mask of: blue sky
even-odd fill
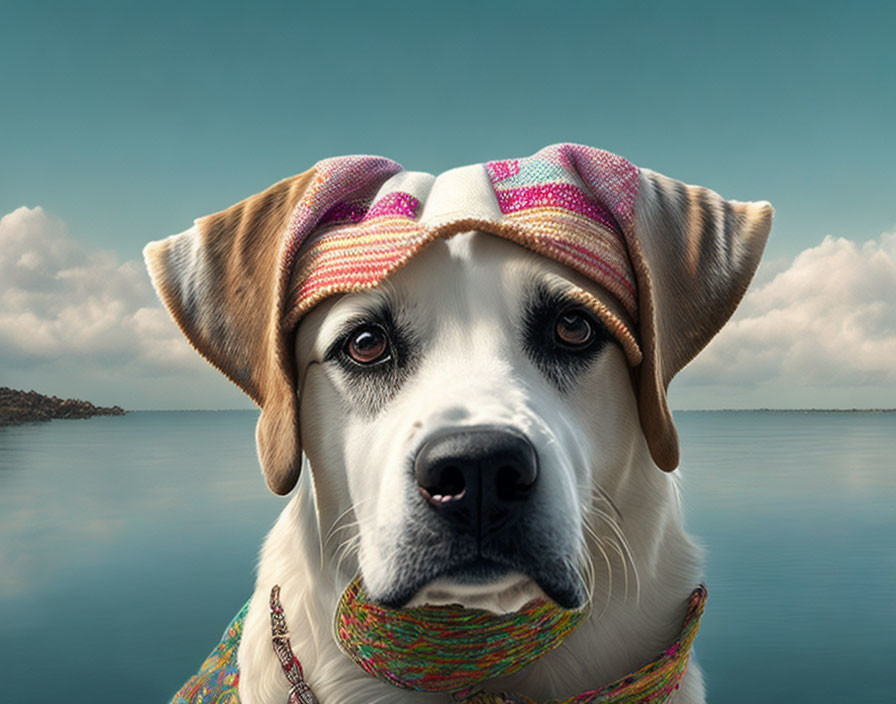
[[[891,252],[883,233],[896,231],[896,140],[893,133],[896,98],[895,6],[888,3],[846,3],[457,2],[447,3],[102,3],[3,2],[0,12],[0,90],[4,96],[0,137],[0,215],[39,207],[46,222],[27,225],[77,245],[86,262],[105,249],[122,265],[137,259],[145,242],[185,229],[196,216],[214,212],[328,156],[349,153],[382,153],[414,169],[435,171],[488,159],[527,155],[552,142],[576,141],[602,147],[676,178],[708,186],[733,199],[770,199],[778,213],[766,257],[769,280],[830,235]],[[15,385],[56,384],[77,392],[75,362],[62,383],[48,357],[0,349],[0,371]],[[191,405],[172,384],[170,395],[152,387],[123,394],[135,406]],[[237,396],[210,381],[203,405],[234,405]],[[868,396],[832,397],[830,403],[878,402],[881,378],[873,377]],[[768,406],[800,401],[825,404],[825,397],[794,395],[792,399],[771,397]],[[114,396],[98,372],[81,375],[105,396]],[[884,365],[887,393],[893,392],[896,371]],[[696,390],[684,406],[709,403]],[[869,323],[876,334],[889,330],[886,323]]]

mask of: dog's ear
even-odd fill
[[[771,228],[773,209],[768,202],[742,202],[726,200],[711,190],[682,183],[646,169],[640,169],[640,186],[634,209],[634,227],[628,243],[638,285],[638,312],[643,361],[636,371],[640,418],[655,463],[667,472],[676,469],[679,460],[678,439],[666,397],[669,382],[710,340],[731,316],[744,294],[755,272]]]
[[[294,384],[277,362],[277,292],[285,230],[291,214],[313,176],[313,170],[283,181],[221,212],[198,219],[192,228],[178,235],[145,246],[144,258],[159,296],[193,347],[253,399],[262,408],[256,435],[260,461],[269,487],[276,493],[286,494],[295,483],[302,463]]]
[[[339,201],[349,200],[374,188],[401,167],[381,157],[357,156],[324,160],[307,172],[285,180],[221,212],[198,219],[190,230],[146,246],[144,255],[152,280],[160,297],[193,347],[253,399],[262,408],[255,435],[260,463],[269,488],[277,494],[288,494],[298,479],[302,460],[292,328],[298,318],[288,310],[288,286],[297,251],[321,218]]]

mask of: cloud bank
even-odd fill
[[[0,384],[37,389],[45,393],[80,396],[93,401],[127,403],[132,407],[209,407],[207,395],[229,407],[244,407],[240,394],[199,359],[158,302],[142,262],[134,260],[121,263],[111,252],[87,248],[71,236],[63,223],[40,208],[20,207],[0,220]]]
[[[251,405],[237,389],[197,356],[158,303],[141,260],[121,262],[112,253],[87,247],[71,236],[64,224],[39,208],[21,207],[0,219],[0,384],[140,408],[247,408]],[[731,322],[674,382],[670,397],[674,408],[806,407],[896,407],[896,233],[863,243],[829,236],[790,262],[766,262]]]
[[[828,236],[818,245],[802,252],[788,265],[750,290],[732,320],[685,371],[675,385],[682,395],[703,399],[694,405],[705,405],[712,397],[700,392],[702,386],[728,387],[733,407],[740,407],[742,398],[756,405],[754,390],[765,389],[770,393],[766,405],[776,408],[809,405],[863,407],[883,405],[896,408],[896,234],[886,234],[860,245],[852,240]]]
[[[0,351],[6,360],[31,363],[76,357],[89,361],[113,362],[146,371],[162,368],[180,368],[192,361],[189,348],[158,305],[143,266],[134,260],[120,264],[110,252],[88,250],[71,238],[62,222],[47,215],[40,207],[32,209],[21,207],[0,219]]]

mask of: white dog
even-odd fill
[[[361,669],[340,650],[331,624],[346,584],[359,574],[372,601],[392,608],[454,603],[499,613],[514,612],[532,599],[546,596],[565,609],[590,608],[590,616],[559,647],[515,673],[480,683],[485,692],[513,692],[539,702],[598,689],[655,660],[679,635],[690,595],[700,581],[700,553],[683,529],[676,478],[677,440],[664,393],[669,381],[723,325],[748,287],[771,226],[769,204],[734,202],[578,145],[559,145],[525,160],[467,167],[433,176],[405,171],[385,160],[331,160],[146,249],[147,262],[160,295],[192,343],[262,406],[257,438],[262,466],[271,489],[292,497],[263,546],[257,580],[239,645],[239,697],[244,704],[284,704],[291,689],[271,646],[269,594],[279,584],[292,647],[320,704],[420,703],[457,701],[449,696],[399,689]],[[360,242],[381,222],[408,238],[378,258],[344,274],[352,253],[326,258],[349,234]],[[547,246],[545,237],[570,226],[567,210],[596,219],[613,252],[589,248],[586,259],[563,258],[576,242]],[[705,701],[700,672],[693,657],[670,702],[688,704]],[[631,284],[632,300],[603,275],[609,262]],[[385,212],[397,192],[413,207]],[[530,199],[514,211],[512,198],[521,191]],[[586,208],[564,198],[581,192]],[[327,266],[336,278],[314,279]]]

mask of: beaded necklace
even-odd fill
[[[426,691],[448,693],[459,704],[539,704],[526,696],[505,692],[493,693],[480,690],[475,682],[519,670],[558,645],[587,615],[535,601],[520,611],[533,615],[543,626],[520,623],[513,614],[501,616],[478,610],[428,606],[402,610],[386,610],[368,601],[359,580],[354,581],[343,596],[335,618],[341,648],[365,671],[394,685]],[[654,660],[634,672],[596,690],[587,691],[566,699],[553,699],[542,704],[667,704],[685,673],[707,597],[706,588],[701,584],[690,596],[683,626],[676,641]],[[238,693],[239,675],[237,653],[248,602],[239,612],[201,668],[173,698],[171,704],[240,704]],[[278,587],[273,587],[270,600],[273,647],[290,687],[287,704],[318,704],[290,645]],[[421,655],[413,651],[418,641],[434,664],[432,674],[418,668]],[[457,650],[455,660],[431,649],[435,642]],[[474,646],[470,641],[473,625],[489,635]],[[441,635],[430,634],[425,617],[432,611]],[[399,638],[398,644],[377,639],[374,634]],[[476,652],[483,658],[470,664],[470,655]],[[514,638],[525,638],[526,642],[510,642]]]

